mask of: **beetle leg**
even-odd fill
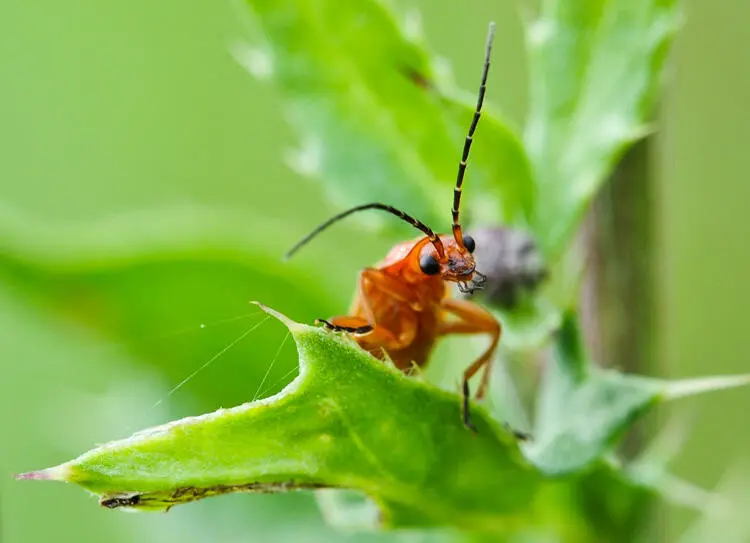
[[[410,329],[405,332],[400,334],[396,334],[384,326],[379,324],[371,325],[364,319],[360,317],[345,316],[333,317],[330,321],[318,320],[328,328],[333,330],[354,333],[357,337],[358,341],[362,347],[369,351],[371,351],[380,347],[388,351],[402,349],[410,344],[413,339],[414,331]]]
[[[469,301],[447,298],[442,303],[442,309],[456,316],[460,320],[442,323],[439,329],[440,335],[455,334],[471,334],[486,333],[491,335],[492,339],[491,344],[481,356],[465,370],[463,379],[467,380],[474,376],[483,366],[485,368],[476,397],[480,399],[485,395],[489,380],[491,362],[500,338],[502,329],[500,324],[491,313],[479,306]]]
[[[526,432],[515,429],[506,422],[503,425],[504,429],[512,435],[516,440],[525,442],[533,439],[531,434]]]
[[[373,326],[368,324],[363,325],[354,327],[352,326],[346,326],[334,324],[324,319],[316,319],[315,324],[322,324],[328,329],[334,331],[342,331],[358,335],[366,334],[373,330]]]
[[[491,365],[501,334],[501,326],[491,313],[479,306],[468,301],[447,298],[443,301],[441,307],[446,311],[456,316],[459,320],[441,323],[438,333],[442,335],[455,334],[471,334],[486,333],[491,335],[492,339],[490,345],[483,354],[464,371],[462,388],[463,394],[463,416],[465,425],[473,430],[474,428],[470,420],[469,409],[469,399],[470,393],[468,381],[484,366],[484,371],[475,398],[480,399],[485,395],[489,380]]]

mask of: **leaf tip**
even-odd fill
[[[289,330],[293,332],[296,330],[300,329],[303,325],[292,320],[283,314],[265,305],[258,301],[250,301],[250,303],[258,306],[258,307],[269,315],[275,318],[284,324]]]
[[[63,464],[53,467],[40,470],[22,473],[13,475],[14,479],[19,480],[44,480],[65,481],[69,481],[70,479],[71,472],[67,464]]]
[[[671,400],[700,394],[708,392],[733,388],[750,385],[750,374],[738,374],[740,375],[713,376],[675,381],[669,384],[664,392],[664,399]]]

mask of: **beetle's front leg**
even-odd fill
[[[441,323],[439,330],[440,335],[459,334],[471,334],[486,333],[491,335],[491,343],[484,353],[464,371],[462,384],[463,400],[462,406],[464,424],[476,432],[476,429],[471,421],[469,410],[469,400],[470,396],[469,381],[480,369],[485,368],[477,393],[475,398],[480,399],[485,395],[489,380],[491,365],[501,334],[502,327],[493,315],[481,307],[469,301],[452,299],[448,298],[443,301],[442,306],[444,310],[456,316],[458,320]]]

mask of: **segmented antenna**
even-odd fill
[[[385,211],[398,217],[421,231],[425,234],[436,249],[440,258],[443,258],[445,253],[442,243],[436,234],[425,224],[402,211],[391,206],[379,203],[370,203],[351,208],[332,217],[317,227],[291,248],[284,256],[284,260],[287,260],[303,246],[308,243],[311,239],[336,222],[356,212],[371,209],[377,209]]]
[[[452,212],[453,222],[453,234],[456,241],[459,245],[463,247],[463,237],[459,217],[459,213],[463,181],[474,133],[481,115],[481,111],[486,89],[486,85],[489,69],[492,46],[495,30],[495,23],[491,22],[489,26],[488,35],[486,44],[484,64],[477,102],[476,108],[474,114],[468,133],[466,137],[461,160],[459,164],[456,183],[454,190],[454,196]]]

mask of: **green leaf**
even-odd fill
[[[524,446],[525,456],[544,472],[556,475],[578,471],[603,458],[617,440],[637,418],[661,401],[705,392],[750,384],[750,375],[712,377],[692,379],[673,382],[601,369],[590,362],[582,349],[575,314],[569,313],[564,317],[553,354],[546,368],[538,397],[533,441]]]
[[[492,421],[480,407],[472,407],[478,435],[469,431],[462,425],[459,397],[412,379],[365,353],[351,339],[289,321],[280,315],[297,342],[300,358],[300,376],[283,391],[272,397],[139,432],[127,439],[104,445],[60,466],[19,476],[25,479],[49,479],[73,482],[100,496],[104,506],[156,510],[210,496],[236,491],[261,492],[326,487],[362,490],[380,506],[385,526],[449,524],[479,530],[502,531],[527,509],[543,478],[523,460],[514,438]]]
[[[257,74],[257,58],[263,58],[263,74],[271,77],[285,97],[285,114],[300,138],[300,147],[291,164],[302,173],[323,181],[330,199],[342,206],[378,201],[399,206],[431,225],[447,224],[451,192],[449,187],[454,183],[460,154],[473,112],[452,86],[442,90],[437,83],[431,60],[418,31],[405,32],[384,1],[366,0],[354,3],[329,0],[247,0],[264,44],[238,50],[239,60]],[[492,219],[525,220],[533,191],[527,160],[518,138],[495,117],[488,113],[478,128],[477,149],[472,153],[467,194],[467,211],[478,203],[476,215]],[[476,39],[476,84],[478,88],[481,71],[484,40]]]
[[[646,125],[656,98],[666,54],[679,20],[675,0],[545,0],[537,18],[527,24],[526,34],[529,59],[531,100],[524,140],[532,163],[538,193],[532,225],[546,253],[557,254],[564,249],[589,202],[627,147],[648,133]]]

